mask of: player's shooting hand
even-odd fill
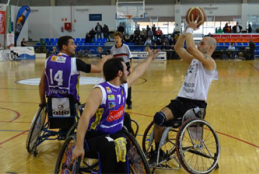
[[[199,14],[195,20],[192,13],[191,18],[191,19],[187,27],[188,28],[193,28],[193,30],[195,30],[199,29],[199,27],[202,23],[202,21],[199,21]]]

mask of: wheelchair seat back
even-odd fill
[[[185,121],[189,119],[196,118],[200,118],[204,119],[206,114],[206,109],[197,107],[193,108],[192,108],[187,111],[186,112],[182,117],[175,118],[166,122],[166,127],[172,126],[174,128],[179,128],[182,124]]]
[[[61,129],[68,129],[72,127],[75,122],[76,112],[76,102],[72,97],[56,98],[49,97],[47,105],[48,113],[49,128],[52,129],[58,128]]]

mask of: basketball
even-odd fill
[[[199,15],[199,17],[197,23],[201,21],[201,25],[200,23],[201,26],[206,20],[206,15],[203,9],[199,7],[193,7],[189,9],[186,14],[186,21],[189,25],[189,23],[192,19],[192,14],[193,16],[193,20],[196,20]]]

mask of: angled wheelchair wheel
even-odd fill
[[[176,142],[177,146],[176,150],[178,158],[183,167],[190,173],[197,174],[204,174],[209,173],[218,166],[217,164],[219,159],[220,153],[220,144],[216,133],[209,123],[201,119],[191,119],[186,121],[180,128],[178,133]]]
[[[139,174],[139,173],[143,174],[147,174],[151,173],[147,162],[144,154],[138,143],[132,134],[125,130],[123,130],[123,133],[128,142],[130,146],[128,152],[129,163],[130,173],[135,174]]]
[[[155,149],[154,134],[153,135],[154,126],[154,122],[152,121],[148,126],[145,131],[142,139],[142,148],[144,153],[146,154],[146,152],[152,150],[150,149]]]
[[[68,137],[64,143],[60,151],[59,155],[57,159],[56,165],[54,171],[55,174],[67,174],[86,173],[98,173],[99,169],[98,164],[98,160],[96,159],[89,158],[85,157],[84,160],[79,159],[74,161],[74,163],[72,163],[72,152],[75,146],[76,142],[76,138],[73,134],[72,136]]]
[[[30,153],[34,150],[36,150],[37,143],[42,131],[42,129],[44,125],[46,117],[46,107],[44,106],[40,106],[33,118],[27,138],[26,145],[27,152],[28,151]]]
[[[150,163],[150,167],[153,168],[173,169],[176,169],[180,167],[179,164],[178,160],[176,158],[176,153],[175,155],[176,149],[176,142],[175,144],[176,139],[177,131],[171,127],[166,127],[162,135],[161,140],[159,146],[160,153],[159,157],[158,162]],[[155,146],[154,131],[154,122],[151,122],[145,131],[143,136],[142,143],[142,147],[148,161],[152,158],[152,155],[156,148]]]

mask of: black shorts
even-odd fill
[[[200,108],[204,108],[204,116],[206,112],[206,108],[207,104],[205,101],[195,100],[188,99],[186,98],[178,97],[175,99],[170,101],[172,102],[165,107],[167,107],[172,111],[174,118],[178,118],[183,116],[189,109],[194,108],[198,106]]]

